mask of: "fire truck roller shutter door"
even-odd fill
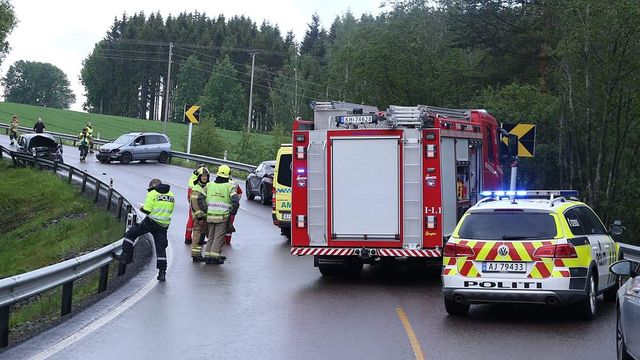
[[[400,187],[399,178],[400,167],[399,160],[399,136],[385,137],[334,137],[332,141],[331,170],[332,234],[336,234],[336,239],[345,238],[364,238],[395,239],[399,232],[399,220],[400,206],[399,191]]]

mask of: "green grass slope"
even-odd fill
[[[125,133],[132,131],[149,131],[164,132],[164,122],[107,115],[94,114],[14,103],[0,102],[0,123],[10,124],[12,114],[18,114],[21,126],[32,128],[38,118],[42,118],[48,131],[72,134],[80,133],[85,124],[90,121],[94,129],[94,137],[112,140]],[[186,151],[188,131],[188,125],[181,123],[167,123],[167,133],[171,140],[173,149],[179,151]],[[241,132],[219,129],[220,133],[229,145],[233,146],[239,142],[241,136]],[[265,145],[270,144],[273,140],[272,135],[256,134],[257,139]]]
[[[13,168],[4,161],[0,161],[0,227],[0,278],[11,276],[53,264],[77,256],[81,253],[95,249],[122,238],[124,226],[120,224],[110,215],[104,211],[95,207],[92,201],[80,195],[77,189],[50,173],[27,168]]]

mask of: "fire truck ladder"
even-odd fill
[[[421,243],[422,235],[422,187],[421,160],[422,154],[420,140],[420,131],[417,129],[405,129],[404,150],[403,179],[403,198],[404,220],[403,226],[404,248],[413,249],[417,249]]]
[[[391,105],[388,111],[388,117],[392,127],[396,128],[401,126],[410,127],[421,127],[422,124],[421,111],[417,106],[412,107]]]
[[[309,213],[308,222],[308,230],[311,246],[320,246],[327,245],[327,240],[324,235],[325,211],[325,167],[325,142],[320,139],[315,139],[311,138],[307,152],[309,166],[308,175],[308,209]],[[310,131],[310,136],[314,137],[315,133]]]

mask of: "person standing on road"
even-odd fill
[[[17,115],[13,115],[12,118],[9,128],[9,132],[10,142],[11,145],[14,145],[14,142],[17,140],[18,136],[19,120]]]
[[[37,121],[35,124],[33,129],[35,133],[43,133],[45,128],[45,126],[42,119],[40,118],[39,117]]]
[[[153,179],[149,184],[148,191],[145,202],[140,210],[147,215],[142,222],[132,227],[125,234],[121,255],[114,254],[113,257],[123,264],[127,264],[133,261],[133,253],[135,241],[139,236],[149,233],[153,236],[156,250],[158,274],[157,279],[160,281],[165,281],[167,264],[166,251],[168,244],[167,231],[170,224],[175,204],[174,194],[170,190],[170,185],[162,183],[160,179]]]
[[[93,130],[91,122],[87,122],[85,128],[87,129],[87,133],[89,141],[89,151],[90,153],[94,153],[93,148]]]
[[[194,258],[198,258],[202,257],[202,248],[207,231],[207,202],[205,188],[209,180],[209,170],[205,167],[200,167],[197,171],[197,175],[196,179],[192,184],[190,199],[190,206],[191,210],[190,214],[193,220],[193,227],[191,237],[192,241],[191,248],[191,256]]]
[[[204,168],[208,171],[205,164],[201,163],[193,172],[188,181],[187,195],[187,199],[190,205],[191,203],[191,193],[193,188],[197,181],[199,171]],[[193,219],[191,210],[188,212],[188,216],[185,233],[185,239],[184,244],[192,244]]]
[[[235,220],[235,215],[231,215],[229,218],[228,224],[225,237],[224,243],[226,244],[230,244],[233,232],[235,232],[235,228],[233,224]],[[229,180],[231,184],[236,186],[236,192],[237,194],[241,199],[242,195],[242,190],[235,180],[231,179]]]
[[[205,247],[205,258],[213,258],[219,260],[223,260],[226,258],[221,254],[228,225],[230,216],[235,216],[238,210],[240,199],[236,192],[237,186],[229,181],[230,175],[230,168],[226,165],[221,165],[218,169],[216,178],[214,182],[210,182],[206,185],[205,190],[207,197],[207,216],[208,236],[209,240]]]
[[[83,128],[81,133],[78,135],[79,139],[79,143],[80,159],[82,161],[84,161],[87,155],[88,150],[89,146],[89,139],[86,128]]]

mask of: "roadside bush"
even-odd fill
[[[214,118],[205,118],[201,124],[195,127],[192,141],[191,152],[197,154],[219,158],[224,158],[224,152],[227,147],[227,143],[216,127]]]

